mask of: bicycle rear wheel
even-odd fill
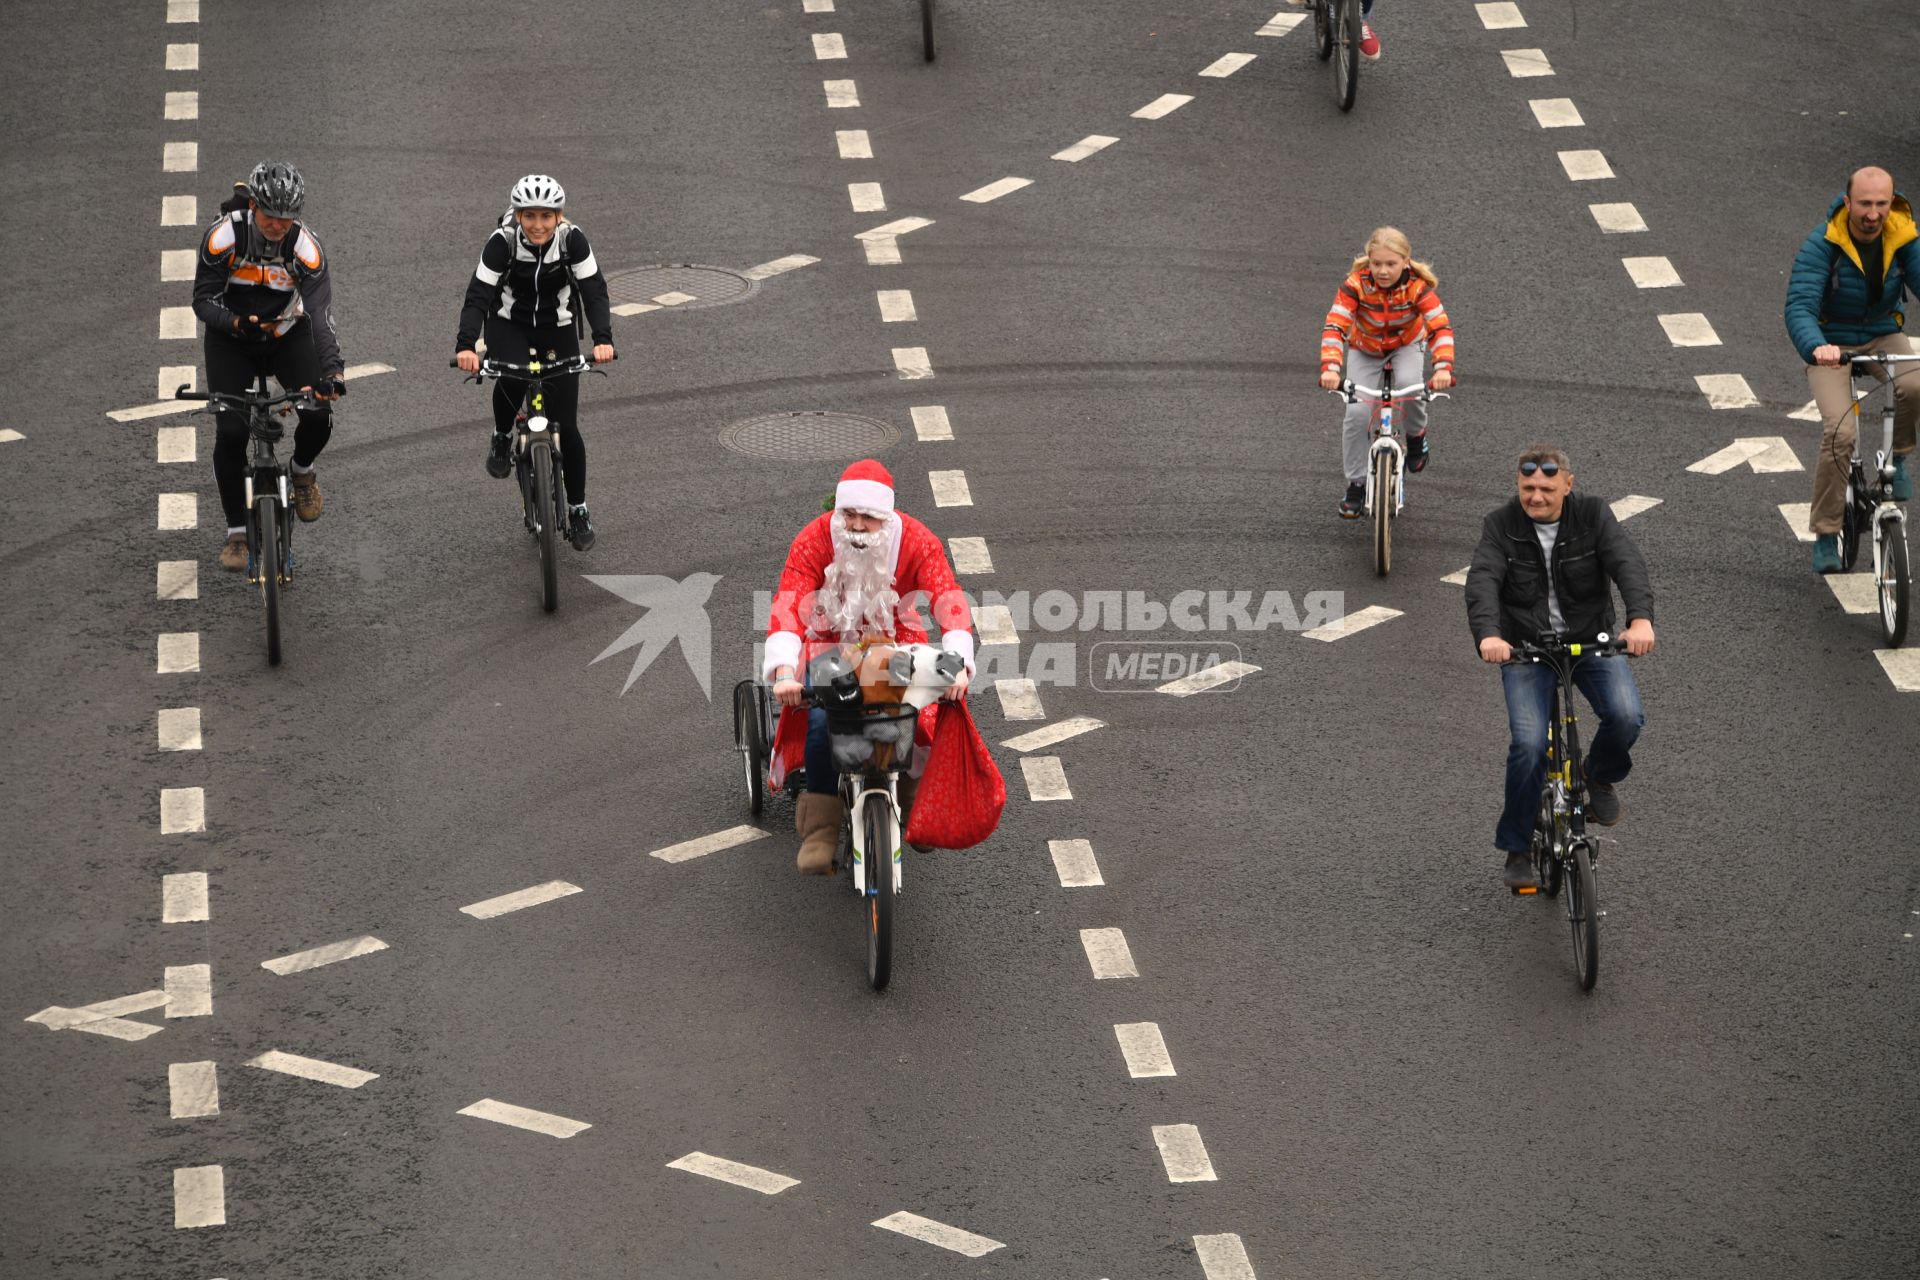
[[[891,807],[882,796],[870,795],[865,799],[863,811],[867,890],[865,906],[868,949],[868,971],[871,988],[876,991],[884,989],[890,980],[894,902],[894,833]]]
[[[1895,518],[1878,520],[1875,527],[1876,549],[1875,556],[1877,589],[1884,635],[1888,648],[1898,648],[1903,644],[1910,614],[1910,579],[1908,549],[1902,520]]]
[[[920,0],[920,4],[924,59],[928,62],[934,61],[936,56],[934,34],[935,0]]]
[[[1397,497],[1396,491],[1397,471],[1392,452],[1387,449],[1382,449],[1374,455],[1373,481],[1374,531],[1373,541],[1375,574],[1383,577],[1389,574],[1391,566],[1391,524]]]
[[[259,573],[266,616],[266,639],[267,659],[270,665],[279,665],[282,655],[280,576],[283,561],[277,502],[271,497],[261,496],[256,502],[256,520],[258,527],[256,567]]]
[[[759,710],[755,693],[756,686],[752,680],[742,680],[735,686],[733,711],[735,748],[741,754],[745,770],[750,812],[755,818],[761,815],[765,803],[767,751],[763,746]]]
[[[1359,71],[1361,30],[1360,0],[1337,0],[1339,17],[1334,50],[1335,65],[1336,99],[1341,112],[1350,111],[1355,101]]]
[[[550,613],[557,609],[557,524],[551,445],[543,442],[530,449],[534,499],[532,516],[535,522],[540,557],[542,602],[543,610]]]
[[[1330,57],[1333,47],[1334,21],[1332,15],[1332,7],[1340,0],[1310,0],[1313,15],[1316,55],[1320,60],[1325,61]]]
[[[1571,852],[1572,865],[1566,881],[1568,917],[1572,928],[1576,973],[1582,990],[1590,992],[1596,983],[1599,960],[1597,888],[1590,843],[1583,839],[1575,842]]]

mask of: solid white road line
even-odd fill
[[[900,1211],[871,1223],[875,1227],[890,1231],[970,1257],[979,1257],[1006,1246],[1001,1242],[906,1211]]]
[[[927,350],[923,347],[891,349],[898,376],[902,380],[918,380],[929,379],[934,376]]]
[[[1086,716],[1076,716],[1056,722],[1003,741],[1001,745],[1017,751],[1026,752],[1049,746],[1106,726],[1105,722]]]
[[[1030,678],[998,678],[993,685],[999,701],[1002,717],[1009,720],[1042,720],[1045,715],[1035,684]],[[981,610],[975,610],[975,619],[977,625]],[[982,647],[989,643],[982,634]],[[1007,626],[1011,630],[1010,612]]]
[[[1815,536],[1810,529],[1810,503],[1779,504],[1778,509],[1799,541],[1804,542],[1814,542]]]
[[[1611,510],[1616,520],[1624,521],[1661,505],[1664,500],[1642,495],[1629,495],[1614,501],[1611,505]]]
[[[867,265],[899,265],[901,261],[901,254],[898,241],[892,238],[874,238],[861,241]]]
[[[176,195],[162,197],[161,226],[197,226],[197,198],[192,195]]]
[[[196,172],[198,168],[198,143],[191,141],[170,141],[163,144],[163,172]]]
[[[1542,129],[1584,127],[1584,121],[1571,98],[1529,100],[1529,105]]]
[[[1231,661],[1218,664],[1158,686],[1156,692],[1178,697],[1184,697],[1231,683],[1260,670],[1259,666],[1237,661]]]
[[[175,1201],[174,1224],[176,1229],[195,1228],[224,1225],[226,1220],[223,1167],[217,1165],[178,1168],[174,1170],[174,1197]]]
[[[212,1061],[170,1063],[169,1070],[170,1117],[176,1119],[205,1117],[219,1114],[217,1064]]]
[[[374,936],[366,935],[316,947],[263,961],[261,966],[278,975],[284,976],[305,971],[388,949],[388,944]]]
[[[177,389],[183,385],[190,390],[198,390],[197,368],[192,365],[170,365],[160,367],[156,376],[156,400],[167,400],[173,397]]]
[[[1737,409],[1757,406],[1760,402],[1743,376],[1738,374],[1695,375],[1696,384],[1708,399],[1710,407],[1716,409]]]
[[[981,648],[1000,646],[1018,646],[1019,638],[1009,607],[1001,605],[979,605],[972,608],[973,625],[979,634],[979,644]],[[1032,691],[1032,681],[1026,681],[1027,690]],[[1001,681],[1002,685],[1020,682]],[[1004,706],[1007,696],[1003,693],[1002,698]]]
[[[170,1019],[184,1017],[211,1016],[213,1009],[211,968],[208,963],[180,966],[169,966],[164,969],[163,986],[167,996],[166,1017]]]
[[[1170,1183],[1182,1183],[1218,1180],[1197,1127],[1190,1124],[1152,1126],[1152,1133]]]
[[[917,216],[900,218],[856,234],[855,238],[863,240],[884,240],[893,239],[935,224],[933,219]]]
[[[992,574],[994,570],[988,547],[983,537],[953,537],[948,540],[949,552],[957,574]]]
[[[873,153],[868,130],[836,130],[836,144],[839,156],[844,159],[873,159]]]
[[[877,291],[876,296],[882,322],[887,323],[917,322],[917,311],[910,291],[902,289]]]
[[[167,306],[160,309],[157,336],[162,339],[191,339],[197,335],[197,321],[190,306]]]
[[[842,60],[848,57],[842,34],[836,33],[814,33],[811,38],[813,50],[817,60]]]
[[[741,825],[719,832],[651,851],[649,856],[668,863],[679,863],[764,838],[768,832],[750,825]]]
[[[378,1078],[378,1074],[343,1065],[293,1054],[278,1050],[270,1050],[248,1061],[244,1065],[350,1089],[359,1087]]]
[[[824,80],[823,86],[828,108],[856,108],[860,105],[855,80]]]
[[[1612,179],[1615,175],[1601,150],[1564,150],[1559,152],[1558,156],[1570,180],[1585,181]]]
[[[1122,930],[1118,928],[1094,928],[1080,930],[1080,936],[1093,976],[1097,980],[1139,977],[1138,972]]]
[[[1539,49],[1502,50],[1501,55],[1511,76],[1517,78],[1551,76],[1555,74],[1544,51]]]
[[[581,888],[563,880],[556,880],[464,906],[458,910],[477,919],[489,919],[582,892]]]
[[[1115,1024],[1114,1031],[1130,1076],[1136,1078],[1168,1077],[1177,1075],[1159,1027],[1153,1022]]]
[[[1673,345],[1685,347],[1718,346],[1721,342],[1707,317],[1701,313],[1674,313],[1658,315],[1658,320]]]
[[[198,91],[170,91],[165,94],[165,104],[163,114],[164,120],[193,120],[199,117]]]
[[[199,19],[200,0],[168,0],[167,19],[168,24],[187,23],[197,23]]]
[[[1206,1280],[1257,1280],[1256,1276],[1241,1238],[1237,1234],[1225,1233],[1193,1236],[1193,1243]]]
[[[1592,204],[1588,207],[1596,223],[1604,233],[1615,234],[1645,232],[1648,228],[1635,206],[1629,202]]]
[[[855,182],[847,185],[852,212],[861,213],[886,211],[886,205],[882,185],[877,182]]]
[[[948,413],[944,406],[914,406],[910,410],[917,438],[920,442],[953,440],[953,436]]]
[[[965,507],[973,505],[967,481],[963,470],[941,470],[929,472],[929,481],[936,507]]]
[[[1051,156],[1053,160],[1077,163],[1116,143],[1119,139],[1115,137],[1102,135],[1090,135],[1077,143]]]
[[[163,708],[157,712],[157,747],[163,751],[195,751],[203,749],[200,708]]]
[[[160,826],[162,834],[180,834],[205,830],[204,790],[198,787],[162,789],[160,797]]]
[[[1202,77],[1221,78],[1230,76],[1255,59],[1256,55],[1237,52],[1231,52],[1223,55],[1198,73]]]
[[[156,568],[156,598],[164,600],[193,600],[198,598],[198,566],[196,561],[176,561],[164,560],[158,562]]]
[[[666,1167],[684,1171],[769,1195],[775,1195],[799,1184],[800,1180],[760,1168],[696,1151],[668,1163]]]
[[[199,69],[199,45],[195,43],[171,43],[166,46],[165,55],[165,68],[170,71],[193,71]]]
[[[490,1099],[484,1099],[459,1110],[456,1114],[471,1116],[564,1139],[569,1138],[592,1127],[590,1124],[552,1114],[520,1107]]]
[[[1263,26],[1255,32],[1255,36],[1268,37],[1282,37],[1288,34],[1306,18],[1306,14],[1286,12],[1278,13]]]
[[[196,436],[195,427],[163,427],[156,433],[156,461],[163,464],[172,463],[190,463],[196,461]]]
[[[208,875],[204,872],[187,872],[163,875],[162,892],[162,923],[168,924],[206,921],[210,919]]]
[[[1370,606],[1330,623],[1303,633],[1306,638],[1330,642],[1338,640],[1401,616],[1403,612],[1382,606]]]
[[[1636,287],[1643,289],[1682,286],[1684,282],[1669,260],[1665,256],[1623,258],[1622,262]]]
[[[1903,648],[1896,650],[1875,650],[1873,654],[1898,692],[1920,692],[1920,649]]]
[[[1090,841],[1085,839],[1057,839],[1047,842],[1061,888],[1104,886],[1104,882]]]
[[[1028,790],[1030,802],[1064,801],[1072,798],[1060,759],[1052,756],[1042,757],[1025,756],[1019,761]]]
[[[1824,580],[1831,590],[1844,612],[1851,614],[1863,614],[1878,613],[1879,607],[1876,576],[1870,570],[1865,572],[1823,575]]]
[[[1162,118],[1193,100],[1192,95],[1169,93],[1163,95],[1132,113],[1132,117],[1151,120]]]
[[[977,203],[989,202],[1034,184],[1032,179],[1008,176],[959,197],[962,201]]]
[[[742,273],[748,280],[759,281],[815,264],[820,261],[817,257],[803,254],[792,254],[751,267]]]
[[[157,510],[157,529],[163,531],[191,530],[197,527],[197,493],[163,493],[158,495]]]
[[[1517,4],[1509,2],[1498,3],[1478,3],[1475,7],[1484,27],[1492,30],[1524,28],[1527,24]]]

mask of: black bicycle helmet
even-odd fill
[[[262,213],[278,218],[291,218],[297,216],[303,206],[305,191],[303,179],[292,165],[283,161],[261,161],[252,171],[246,183],[248,194]]]

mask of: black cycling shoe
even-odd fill
[[[1349,520],[1357,519],[1363,514],[1365,502],[1365,489],[1363,484],[1349,484],[1339,507],[1340,518]]]
[[[584,552],[590,549],[594,544],[596,536],[590,521],[587,507],[583,504],[571,507],[569,518],[569,539],[576,550]]]
[[[486,462],[487,473],[492,477],[498,479],[507,478],[511,472],[511,462],[510,455],[511,437],[508,433],[496,432],[492,435],[489,453]]]
[[[1614,785],[1608,784],[1588,783],[1589,798],[1586,808],[1587,816],[1598,825],[1611,827],[1620,821],[1623,810]]]
[[[1430,454],[1426,431],[1422,430],[1408,436],[1406,451],[1406,467],[1408,471],[1417,473],[1423,471],[1427,464]]]
[[[1507,852],[1503,875],[1503,883],[1515,893],[1537,891],[1539,886],[1531,857],[1528,853]]]

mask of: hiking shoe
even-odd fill
[[[1417,473],[1423,471],[1427,464],[1430,454],[1426,430],[1411,434],[1407,439],[1406,456],[1406,470]]]
[[[231,572],[244,572],[247,568],[249,558],[246,533],[230,534],[218,553],[218,561],[221,568]]]
[[[1894,501],[1910,501],[1913,496],[1913,485],[1911,475],[1908,469],[1908,457],[1904,455],[1894,458],[1891,494]]]
[[[1357,519],[1363,514],[1365,502],[1365,489],[1363,484],[1349,484],[1339,507],[1340,518],[1350,520]]]
[[[505,479],[511,474],[510,448],[511,438],[508,433],[496,432],[492,434],[490,448],[486,461],[486,471],[492,478]]]
[[[1371,61],[1377,61],[1381,56],[1383,46],[1368,22],[1362,21],[1362,38],[1359,45],[1359,49],[1362,56]]]
[[[312,522],[320,518],[324,509],[324,497],[317,483],[317,472],[309,471],[304,475],[296,474],[292,476],[292,504],[296,514],[302,522]]]
[[[1507,852],[1503,874],[1503,882],[1511,890],[1517,893],[1526,890],[1537,890],[1538,882],[1530,855],[1526,853]]]
[[[1623,809],[1614,786],[1610,784],[1588,783],[1589,796],[1586,811],[1588,817],[1598,825],[1611,827],[1619,822],[1623,814]]]
[[[1838,544],[1838,534],[1824,534],[1816,537],[1812,553],[1812,563],[1813,571],[1818,574],[1829,574],[1841,572],[1842,566]]]
[[[596,536],[590,521],[587,507],[581,503],[570,508],[569,525],[569,539],[576,550],[584,552],[590,549],[594,544]]]

